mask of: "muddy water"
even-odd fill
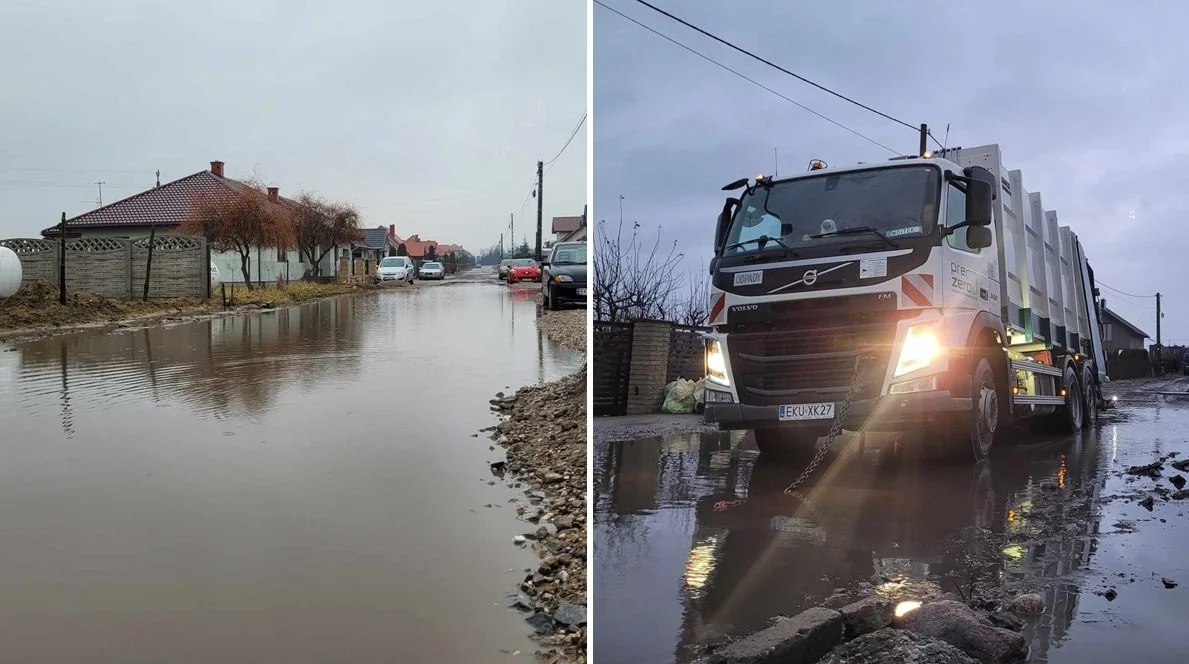
[[[942,467],[888,451],[847,455],[820,474],[818,483],[803,490],[808,502],[783,496],[782,489],[800,470],[759,456],[748,434],[687,434],[595,447],[595,605],[621,607],[598,615],[593,643],[599,664],[688,662],[701,646],[765,627],[772,616],[790,614],[821,603],[837,589],[870,583],[903,597],[1009,585],[1039,589],[1046,598],[1046,613],[1026,628],[1034,661],[1059,663],[1093,661],[1182,661],[1175,647],[1182,617],[1189,609],[1189,560],[1182,555],[1189,540],[1185,502],[1158,501],[1152,513],[1136,504],[1158,484],[1170,488],[1167,471],[1161,480],[1129,478],[1123,471],[1175,450],[1189,457],[1189,404],[1151,400],[1121,404],[1098,429],[1075,438],[1033,438],[997,450],[988,463]],[[716,501],[744,499],[738,507],[715,511]],[[1165,590],[1160,577],[1172,577],[1183,585]],[[1103,596],[1112,587],[1119,595],[1112,603]]]
[[[538,337],[533,301],[514,297],[492,284],[456,284],[327,301],[285,311],[102,334],[80,334],[38,341],[0,352],[0,540],[0,660],[42,662],[525,661],[532,651],[523,617],[507,610],[505,597],[534,557],[511,546],[511,536],[524,529],[505,506],[512,490],[488,484],[489,440],[471,435],[495,422],[487,403],[496,391],[565,375],[580,359]]]

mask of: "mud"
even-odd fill
[[[296,282],[282,288],[266,287],[249,290],[239,285],[235,288],[233,305],[225,309],[218,294],[210,300],[195,298],[175,298],[144,301],[114,299],[83,292],[69,294],[65,305],[59,303],[57,287],[44,282],[37,282],[25,286],[13,296],[0,302],[0,341],[13,343],[78,331],[141,325],[164,321],[185,321],[208,317],[232,315],[263,309],[270,309],[315,301],[329,297],[394,287],[388,284],[381,286],[370,284],[351,285]]]

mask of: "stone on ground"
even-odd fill
[[[821,660],[819,664],[977,664],[975,660],[956,648],[941,640],[904,630],[885,628],[857,638],[836,648]]]

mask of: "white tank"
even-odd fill
[[[0,246],[0,298],[8,298],[15,294],[21,287],[23,275],[21,263],[15,252],[8,248]]]

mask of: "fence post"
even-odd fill
[[[656,412],[663,401],[663,393],[667,376],[669,351],[672,323],[661,321],[636,321],[633,327],[627,414],[644,414]]]

